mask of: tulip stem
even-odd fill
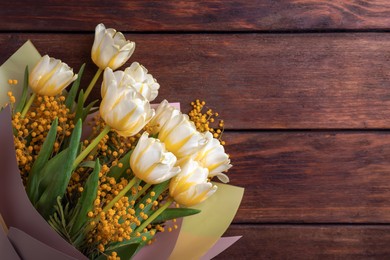
[[[106,125],[102,132],[87,146],[85,150],[84,150],[78,155],[73,164],[73,169],[75,169],[81,162],[81,161],[85,159],[88,155],[98,144],[101,140],[111,129],[111,127],[107,125]]]
[[[104,207],[102,211],[106,213],[106,212],[114,206],[116,202],[117,202],[124,196],[125,196],[128,191],[137,183],[138,179],[139,178],[135,177],[125,186],[125,188],[118,193],[119,194],[115,196],[113,200],[112,200]]]
[[[146,227],[154,220],[165,210],[171,205],[174,200],[173,198],[169,198],[163,206],[162,206],[157,210],[144,222],[135,230],[135,233],[140,232]]]
[[[95,85],[98,79],[103,71],[103,70],[99,68],[95,74],[88,87],[87,88],[86,92],[84,94],[84,98],[83,102],[85,102],[90,93]]]
[[[33,93],[30,97],[28,101],[24,107],[21,113],[21,118],[24,118],[32,104],[36,96],[36,93]]]

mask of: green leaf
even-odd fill
[[[22,111],[25,105],[27,100],[28,88],[29,83],[28,81],[29,77],[29,73],[28,66],[26,66],[24,76],[23,90],[22,93],[20,100],[15,110],[15,113],[20,112]]]
[[[117,180],[119,180],[125,172],[130,166],[130,157],[133,151],[134,150],[131,150],[120,159],[118,164],[121,163],[124,165],[121,168],[118,166],[111,167],[109,173],[108,171],[107,176],[115,178]]]
[[[42,180],[39,186],[39,192],[41,192],[41,196],[35,206],[42,216],[46,219],[54,212],[54,207],[57,197],[61,197],[62,198],[65,193],[67,187],[72,173],[72,167],[78,152],[79,142],[81,135],[82,122],[79,119],[71,135],[69,147],[64,150],[50,160],[42,170]]]
[[[81,167],[95,168],[95,164],[97,164],[93,161],[85,161],[83,162],[78,166]]]
[[[73,111],[72,110],[77,93],[84,70],[85,66],[85,62],[81,67],[78,73],[78,78],[74,81],[65,101],[65,104],[67,108],[71,111]]]
[[[94,105],[98,102],[98,100],[94,100],[96,101],[91,102],[87,107],[83,109],[81,117],[82,121],[85,121],[85,119],[89,113],[93,106]]]
[[[168,180],[164,182],[153,186],[152,191],[156,192],[154,193],[156,194],[152,197],[150,194],[150,192],[145,195],[134,207],[135,211],[136,209],[135,215],[138,217],[141,211],[148,215],[149,216],[151,216],[152,212],[152,203],[147,204],[146,201],[149,197],[153,201],[161,195],[168,187],[170,180]],[[131,227],[134,231],[135,230],[136,226],[133,222],[131,225]],[[141,204],[141,203],[145,205],[143,209],[140,209],[139,205]]]
[[[121,260],[128,260],[132,258],[139,249],[139,247],[142,245],[139,243],[132,243],[134,244],[129,244],[118,249],[117,250],[105,251],[105,254],[102,254],[98,257],[94,259],[97,260],[105,260],[107,259],[107,255],[112,255],[110,254],[114,251],[116,252],[118,257],[120,257]]]
[[[38,187],[43,177],[43,172],[42,170],[49,159],[52,153],[54,145],[56,138],[58,122],[58,118],[56,118],[52,123],[49,131],[44,142],[36,160],[33,165],[31,171],[30,171],[26,189],[29,198],[32,203],[35,204],[40,196],[38,192]]]
[[[172,219],[184,217],[197,214],[201,212],[201,210],[189,208],[169,208],[165,210],[156,218],[156,219],[152,221],[152,224],[156,224],[164,222]]]
[[[142,239],[142,237],[146,237],[146,240],[149,240],[154,237],[151,234],[150,231],[142,233],[141,234],[138,238],[137,236],[132,237],[128,240],[123,240],[125,241],[112,243],[107,247],[106,252],[109,251],[113,251],[124,246],[126,246],[130,244],[136,244],[144,242]],[[155,231],[153,232],[156,233],[156,230],[152,229],[151,231]]]
[[[88,222],[89,218],[86,214],[93,209],[93,204],[95,199],[97,195],[100,167],[99,159],[97,159],[95,163],[93,171],[88,178],[84,187],[84,190],[81,195],[75,208],[75,212],[71,220],[72,224],[71,233],[72,234],[78,231],[83,226]]]
[[[77,106],[76,107],[75,120],[81,119],[83,114],[84,100],[84,92],[85,91],[81,90],[80,91],[78,98]]]

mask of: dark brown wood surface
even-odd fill
[[[219,260],[232,259],[351,259],[355,260],[378,259],[388,259],[390,254],[390,248],[387,243],[390,239],[390,227],[387,225],[363,225],[359,226],[347,225],[259,225],[235,225],[230,228],[226,235],[235,236],[246,234],[238,243],[242,244],[241,248],[233,246],[214,259],[221,259]]]
[[[194,98],[193,94],[195,90],[198,97],[205,100],[225,117],[227,129],[325,129],[366,128],[390,128],[390,96],[388,92],[390,73],[390,34],[376,33],[326,34],[308,34],[200,34],[125,34],[137,43],[136,51],[129,62],[138,61],[146,66],[162,86],[157,102],[165,98],[171,101],[180,101],[184,104],[189,104]],[[72,67],[78,68],[83,62],[87,62],[88,69],[85,79],[85,83],[92,77],[95,69],[90,59],[90,49],[93,42],[93,34],[20,34],[0,34],[0,46],[10,46],[13,51],[30,38],[40,52],[65,60]],[[1,48],[0,58],[4,60],[12,53],[9,48]],[[67,44],[67,52],[63,48],[63,44]]]
[[[380,29],[390,29],[390,8],[387,0],[340,0],[336,1],[322,0],[210,0],[203,1],[191,0],[184,1],[180,0],[161,1],[146,0],[118,0],[112,1],[80,0],[52,0],[48,1],[42,0],[0,1],[0,16],[2,20],[0,24],[0,30],[9,31],[89,31],[96,26],[96,22],[102,22],[125,31],[266,31],[311,30],[341,30],[350,29],[357,30]]]
[[[183,108],[195,98],[207,100],[208,105],[220,113],[226,122],[225,140],[234,165],[230,172],[231,184],[246,187],[244,198],[234,221],[225,235],[243,235],[242,239],[216,259],[390,259],[390,223],[390,2],[386,0],[365,1],[361,0],[324,1],[306,0],[282,1],[252,0],[220,1],[94,1],[90,0],[68,1],[0,1],[0,60],[5,61],[26,39],[31,39],[40,52],[62,59],[77,70],[83,61],[87,63],[84,86],[93,75],[95,68],[90,59],[94,28],[100,21],[123,32],[138,45],[130,62],[138,61],[146,66],[162,86],[158,100],[181,101]],[[90,99],[100,97],[97,88]]]

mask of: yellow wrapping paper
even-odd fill
[[[205,202],[191,208],[201,209],[201,213],[184,218],[178,240],[172,253],[169,259],[172,260],[180,260],[184,259],[188,260],[193,259],[200,259],[220,238],[227,229],[232,221],[237,211],[243,196],[244,189],[239,187],[218,183],[213,183],[218,186],[217,192],[205,201]]]
[[[35,65],[41,57],[39,53],[30,41],[28,41],[14,53],[0,68],[0,108],[2,108],[9,103],[9,98],[7,94],[11,90],[17,101],[18,101],[22,93],[23,87],[23,83],[25,67],[27,65],[30,71]],[[11,84],[7,81],[10,79],[17,79],[17,84]]]

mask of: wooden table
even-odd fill
[[[310,259],[317,258],[358,259],[389,259],[390,251],[390,3],[386,0],[351,0],[329,1],[301,0],[283,1],[255,0],[159,1],[114,1],[70,0],[27,1],[0,1],[0,61],[4,60],[29,38],[39,51],[63,60],[76,69],[83,63],[87,62],[86,80],[92,77],[95,68],[90,59],[94,28],[100,22],[123,32],[138,45],[132,59],[145,65],[162,86],[158,100],[182,101],[183,107],[195,98],[205,99],[214,110],[219,111],[226,122],[225,137],[234,167],[230,172],[231,184],[245,187],[246,191],[240,210],[226,235],[243,235],[242,239],[216,259]],[[97,89],[93,97],[100,96]]]

